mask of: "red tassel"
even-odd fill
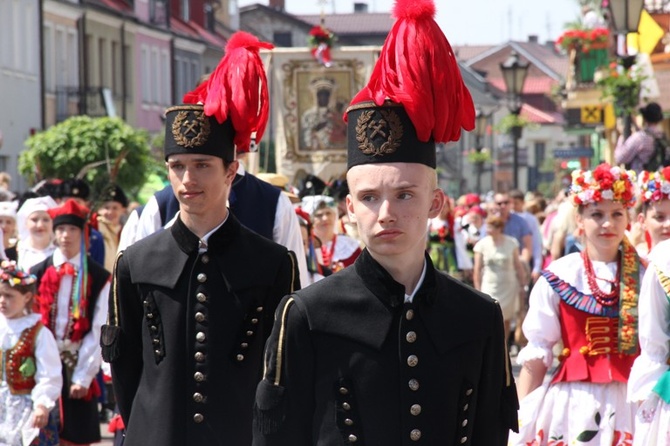
[[[259,40],[251,34],[240,31],[231,37],[226,47],[226,53],[208,80],[184,96],[184,103],[203,103],[205,114],[216,118],[220,124],[230,118],[235,131],[234,143],[238,152],[249,151],[252,134],[255,134],[255,139],[260,141],[265,130],[269,113],[269,96],[265,71],[259,53],[260,48],[273,49],[273,45]]]
[[[368,85],[352,100],[352,104],[372,100],[379,106],[387,99],[403,105],[416,129],[418,140],[428,141],[432,135],[436,142],[456,141],[460,138],[461,128],[468,130],[474,129],[475,108],[470,94],[463,82],[459,67],[450,44],[433,18],[435,13],[435,3],[431,0],[398,0],[394,9],[394,15],[397,19],[384,44],[379,60],[375,66]]]

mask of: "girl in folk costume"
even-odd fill
[[[52,219],[46,210],[57,207],[57,203],[49,196],[40,197],[27,199],[19,209],[17,213],[17,228],[19,236],[19,240],[17,244],[18,267],[25,270],[30,270],[31,267],[51,256],[56,248],[53,242],[53,232]]]
[[[656,172],[641,171],[639,179],[639,199],[641,206],[641,210],[637,217],[638,220],[644,233],[644,241],[636,247],[640,256],[646,260],[649,253],[656,245],[662,241],[670,238],[670,167],[665,167]]]
[[[64,379],[61,397],[61,445],[81,445],[100,442],[100,434],[97,400],[100,390],[94,379],[101,365],[100,332],[107,315],[107,297],[109,293],[109,273],[100,265],[86,255],[88,209],[69,198],[62,206],[47,210],[53,221],[57,247],[52,256],[30,269],[37,277],[38,300],[37,305],[43,324],[50,329],[56,339],[64,371]]]
[[[641,354],[635,361],[629,378],[628,391],[629,400],[639,404],[635,420],[635,429],[634,446],[670,446],[670,270],[670,240],[661,242],[651,250],[650,261],[642,283],[639,306],[639,333]]]
[[[576,219],[585,244],[583,252],[569,254],[552,262],[536,283],[530,295],[529,309],[523,324],[523,331],[529,344],[519,352],[517,361],[522,367],[517,384],[521,407],[519,412],[520,432],[511,436],[511,444],[524,445],[574,444],[593,445],[629,445],[632,440],[635,406],[626,401],[626,388],[631,367],[639,352],[637,306],[640,280],[644,271],[636,251],[624,235],[629,221],[628,208],[634,205],[634,172],[603,164],[590,171],[574,171],[572,177],[571,197],[578,208]],[[552,349],[560,340],[563,346],[558,367],[549,384],[542,384],[546,373],[553,361]]]
[[[18,269],[15,262],[3,261],[0,265],[0,352],[2,368],[0,375],[0,444],[11,446],[36,445],[45,446],[58,444],[57,426],[54,419],[50,420],[49,413],[60,395],[62,385],[61,366],[57,345],[50,331],[45,329],[40,321],[40,315],[31,313],[36,286],[36,277]]]
[[[337,214],[336,205],[332,197],[320,195],[308,196],[303,198],[301,208],[311,215],[314,236],[318,239],[316,253],[317,262],[320,268],[316,271],[323,276],[329,275],[327,271],[336,272],[354,263],[361,251],[360,247],[357,241],[346,235],[336,233]]]

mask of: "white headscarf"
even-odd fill
[[[51,196],[44,196],[43,197],[31,198],[26,200],[16,214],[17,226],[18,236],[19,234],[19,240],[24,240],[28,238],[30,233],[26,225],[27,220],[32,213],[39,211],[45,211],[52,208],[57,207],[57,204]]]

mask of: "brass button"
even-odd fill
[[[195,319],[197,322],[201,322],[205,321],[206,317],[205,316],[202,312],[197,312],[195,315]]]
[[[420,440],[421,436],[421,431],[418,429],[413,429],[410,433],[410,438],[412,441],[416,441]]]
[[[469,404],[466,403],[463,408],[463,411],[467,411],[469,407]]]
[[[196,413],[195,415],[194,413],[193,419],[195,423],[201,423],[204,421],[204,417],[202,414],[198,413]]]
[[[203,332],[198,332],[196,335],[196,339],[197,341],[202,343],[203,342],[206,340],[206,334]]]
[[[207,298],[207,296],[203,293],[200,292],[196,294],[196,298],[198,301],[198,302],[202,303],[206,302]]]
[[[420,414],[422,409],[421,405],[417,404],[413,404],[410,409],[410,413],[415,416],[419,415]]]
[[[261,312],[263,311],[263,307],[262,306],[258,306],[256,309],[257,312]]]
[[[258,319],[256,318],[252,318],[251,321],[252,324],[256,324],[258,323]]]
[[[350,410],[351,408],[350,404],[346,402],[345,402],[342,404],[342,408],[345,410]]]
[[[204,399],[203,395],[201,393],[197,393],[197,392],[193,394],[193,400],[198,403],[202,402]]]
[[[247,337],[248,336],[252,336],[254,333],[254,332],[250,330],[246,332]]]
[[[199,372],[195,372],[194,374],[194,378],[196,382],[201,382],[205,380],[205,376],[203,373]]]
[[[207,256],[206,254],[201,257],[201,260],[203,264],[207,264],[209,261],[210,260],[208,254]]]
[[[465,436],[461,438],[460,441],[461,444],[465,444],[467,441],[467,437]]]
[[[410,379],[408,384],[410,389],[413,391],[417,391],[419,388],[419,381],[415,379]]]
[[[352,426],[354,423],[352,419],[348,418],[347,417],[344,421],[345,425],[350,426]]]
[[[348,437],[349,442],[353,443],[357,441],[357,439],[358,439],[356,435],[352,434],[351,433]]]
[[[158,339],[154,339],[156,338],[152,339],[152,343],[155,345],[156,345],[160,344],[160,340]]]
[[[473,393],[473,389],[471,388],[469,389],[467,389],[465,393],[467,395],[465,396],[469,396]]]
[[[202,352],[196,352],[194,355],[195,360],[198,362],[204,362],[206,357],[204,353]]]
[[[416,340],[417,336],[415,332],[413,331],[411,331],[406,334],[406,341],[409,343],[414,343]]]
[[[143,303],[144,306],[147,307],[149,306],[149,304],[148,300],[144,300]]]
[[[410,309],[408,310],[407,311],[405,316],[406,318],[406,320],[412,320],[414,316],[414,310]]]
[[[242,362],[244,359],[244,355],[240,354],[239,353],[236,357],[236,359],[238,362]]]
[[[415,355],[411,355],[407,358],[407,362],[408,366],[413,367],[415,367],[418,363],[418,357]]]
[[[148,319],[152,319],[154,317],[153,313],[147,313],[147,317]]]
[[[340,387],[339,389],[339,393],[343,395],[345,395],[349,393],[349,390],[345,387]]]
[[[248,348],[248,346],[249,344],[245,342],[242,342],[240,345],[240,347],[244,349]]]
[[[199,273],[196,278],[198,282],[203,283],[207,281],[207,275],[204,273]]]
[[[158,329],[157,326],[153,325],[151,327],[150,325],[150,330],[153,332],[157,332]]]
[[[468,423],[468,420],[466,419],[464,419],[462,423],[461,422],[462,427],[466,427]]]
[[[154,350],[154,352],[156,355],[160,355],[160,353],[161,353],[159,349],[155,349],[157,350]]]

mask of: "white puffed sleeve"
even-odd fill
[[[60,396],[63,383],[62,380],[61,362],[58,348],[55,340],[52,334],[47,328],[43,327],[39,332],[36,341],[35,350],[36,370],[35,377],[36,384],[31,393],[31,396],[34,406],[40,404],[48,409],[52,409]]]
[[[529,343],[519,353],[516,360],[517,364],[522,365],[528,360],[541,359],[548,368],[552,365],[553,357],[552,347],[561,339],[561,334],[559,314],[559,306],[560,298],[553,290],[550,285],[544,277],[540,277],[532,289],[529,300],[529,308],[522,326],[524,334]]]
[[[638,304],[639,319],[638,324],[641,355],[636,359],[632,368],[628,383],[628,400],[635,402],[645,400],[660,377],[668,368],[667,360],[669,356],[670,336],[670,304],[667,296],[660,282],[656,265],[652,263],[647,269],[642,282]],[[663,271],[662,274],[668,275],[668,271]]]

